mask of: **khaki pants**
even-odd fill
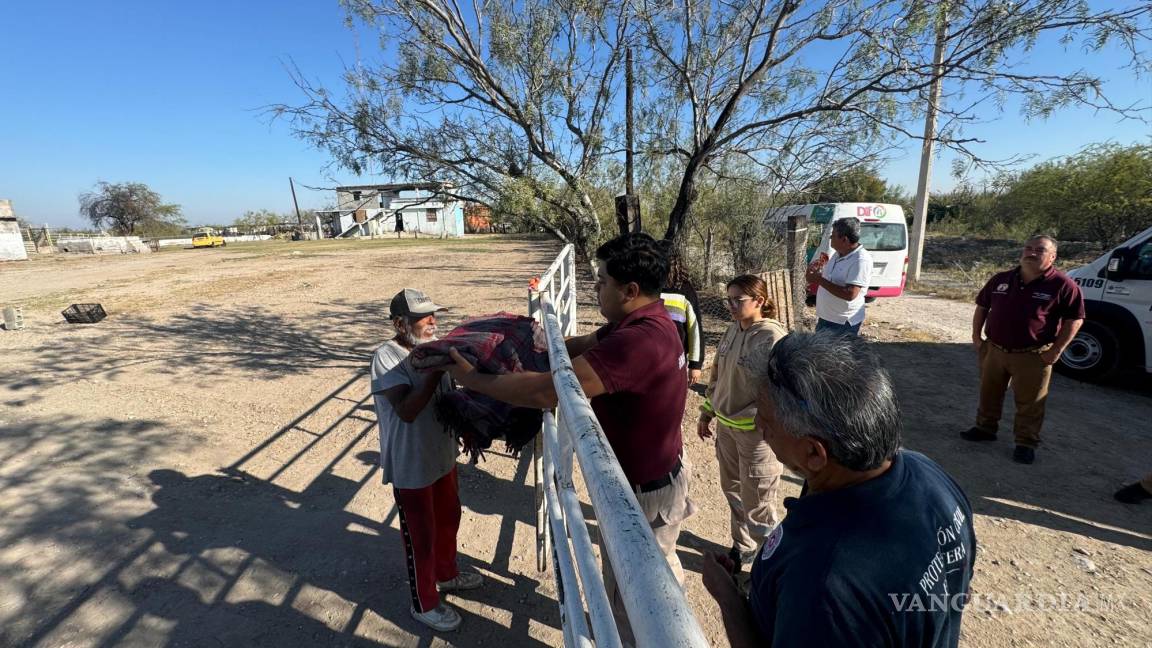
[[[688,475],[690,467],[685,464],[669,486],[647,493],[636,493],[639,505],[651,527],[660,551],[664,555],[678,582],[683,586],[685,575],[676,550],[678,538],[683,521],[695,513],[695,507],[689,498],[690,482]],[[636,645],[621,594],[618,588],[607,553],[602,550],[601,557],[604,582],[621,638],[625,645]]]
[[[980,350],[980,371],[981,375],[980,398],[976,422],[978,428],[996,434],[1002,413],[1005,392],[1011,383],[1016,408],[1014,426],[1015,444],[1033,448],[1039,446],[1052,367],[1041,360],[1039,351],[1008,353],[985,341]]]
[[[776,501],[783,467],[759,432],[734,429],[716,422],[716,454],[718,462],[720,485],[729,506],[731,535],[734,545],[744,554],[757,549],[768,532],[779,523]]]

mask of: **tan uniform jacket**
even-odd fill
[[[774,319],[763,319],[754,323],[745,330],[741,330],[739,323],[733,322],[721,337],[709,374],[705,405],[700,408],[703,412],[716,415],[720,422],[737,429],[754,430],[753,420],[756,414],[756,385],[748,371],[741,366],[740,360],[753,350],[764,345],[770,346],[789,333],[784,325]]]

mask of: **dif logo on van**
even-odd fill
[[[882,219],[886,215],[886,211],[882,205],[874,205],[870,206],[856,206],[856,214],[857,218],[865,218]]]

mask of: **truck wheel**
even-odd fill
[[[1114,376],[1119,366],[1119,357],[1120,346],[1117,336],[1103,324],[1093,321],[1085,321],[1077,335],[1065,350],[1056,366],[1064,374],[1077,379],[1093,382],[1104,381]]]

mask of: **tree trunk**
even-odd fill
[[[676,200],[669,216],[668,226],[664,238],[677,244],[692,206],[696,198],[695,179],[700,165],[698,157],[691,158],[686,166]]]

